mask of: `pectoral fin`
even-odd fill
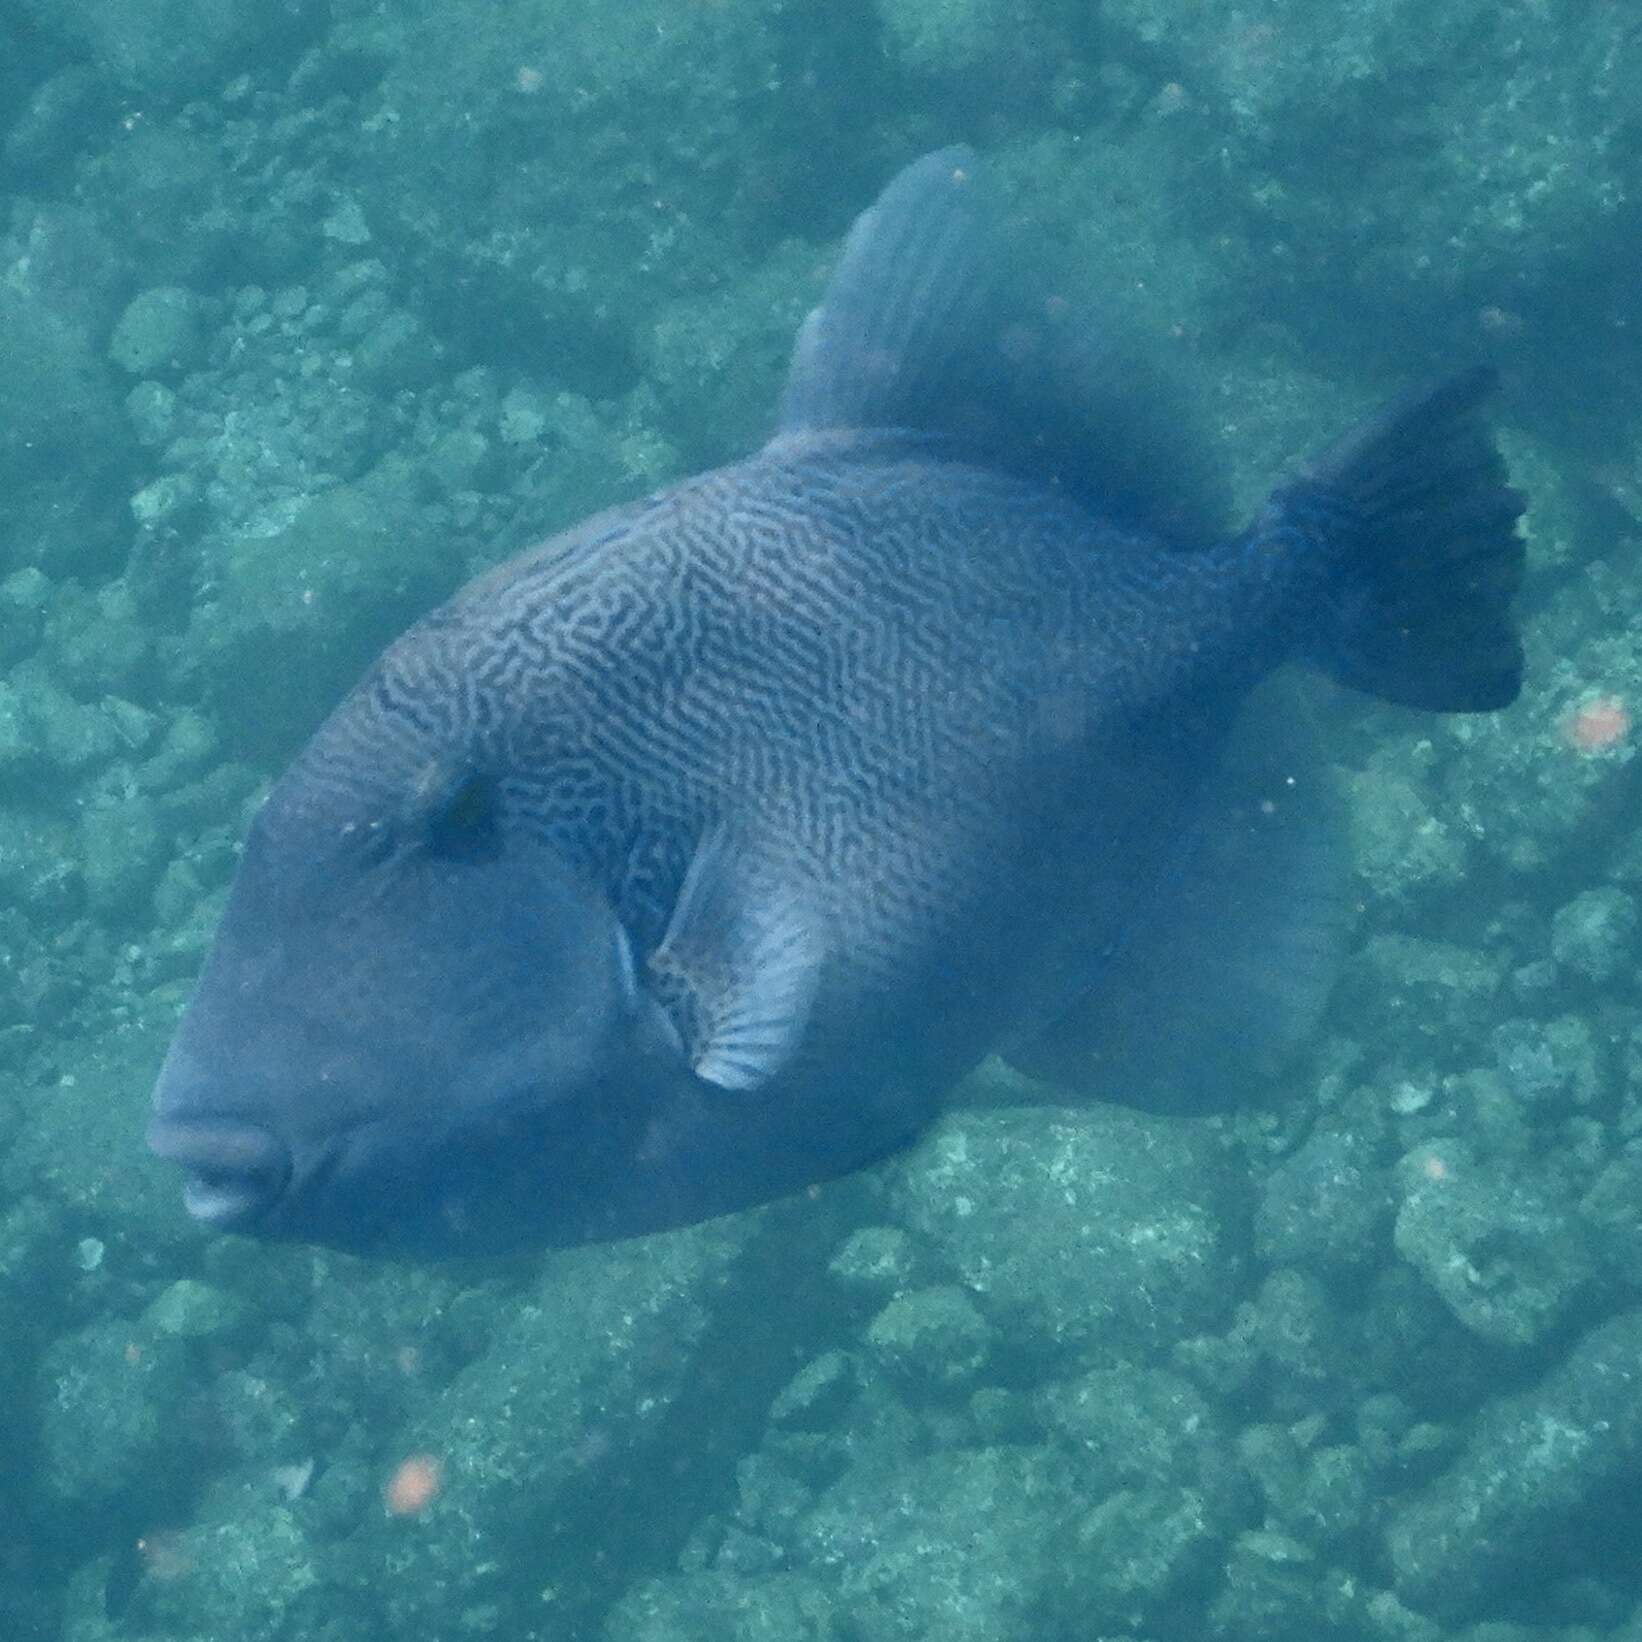
[[[824,960],[824,942],[814,900],[796,880],[785,882],[777,871],[755,869],[749,856],[733,847],[727,829],[718,826],[706,833],[687,871],[667,933],[648,965],[664,989],[682,993],[687,1022],[683,1034],[692,1068],[700,1079],[736,1093],[754,1090],[769,1082],[791,1062],[808,1026]]]

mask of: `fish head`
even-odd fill
[[[432,1255],[491,1252],[543,1239],[539,1229],[597,1191],[598,1169],[633,1131],[648,1058],[669,1050],[659,1009],[639,994],[627,939],[607,899],[526,818],[509,781],[427,726],[383,738],[345,706],[278,783],[254,821],[214,944],[156,1084],[149,1146],[186,1169],[185,1203],[194,1218],[214,1228],[353,1249]]]

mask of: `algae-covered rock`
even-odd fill
[[[1471,850],[1467,832],[1436,813],[1426,773],[1430,761],[1394,742],[1348,783],[1353,870],[1380,896],[1403,898],[1418,891],[1454,886],[1463,877]],[[1430,752],[1430,742],[1416,744]]]
[[[1019,1349],[1063,1348],[1133,1356],[1212,1327],[1227,1309],[1239,1263],[1220,1214],[1225,1188],[1222,1161],[1202,1126],[1109,1107],[1074,1111],[1035,1109],[967,1113],[949,1120],[914,1151],[894,1192],[909,1225],[940,1251],[963,1278],[981,1311]]]
[[[274,1486],[242,1482],[215,1487],[195,1519],[179,1530],[162,1529],[125,1616],[127,1633],[160,1637],[233,1637],[238,1642],[274,1642],[307,1629],[300,1605],[317,1594],[321,1576],[315,1546],[299,1514]]]
[[[875,0],[887,52],[909,73],[960,81],[971,96],[1000,97],[1007,101],[1042,98],[1051,87],[1065,88],[1056,100],[1081,102],[1064,76],[1070,58],[1075,60],[1067,30],[1074,24],[1067,8],[1043,5],[1036,0]]]
[[[972,1382],[985,1363],[991,1347],[989,1326],[964,1291],[953,1284],[915,1290],[892,1299],[873,1319],[864,1341],[874,1360],[896,1380],[915,1394],[936,1395],[960,1389]]]
[[[440,362],[441,348],[417,316],[403,310],[390,310],[381,315],[359,339],[351,356],[363,382],[383,395],[423,386],[432,378]]]
[[[1564,1320],[1593,1277],[1596,1269],[1580,1223],[1530,1184],[1473,1161],[1463,1146],[1438,1141],[1407,1156],[1400,1167],[1404,1195],[1395,1223],[1397,1251],[1417,1269],[1463,1325],[1494,1345],[1531,1347]]]
[[[91,58],[105,74],[130,92],[171,99],[227,79],[235,69],[298,31],[305,15],[314,9],[304,0],[262,0],[253,7],[232,0],[41,0],[24,0],[39,26]]]
[[[729,1359],[709,1367],[701,1361],[711,1318],[708,1301],[723,1292],[757,1225],[757,1217],[741,1215],[670,1236],[563,1253],[498,1315],[482,1302],[473,1308],[494,1331],[483,1349],[408,1425],[397,1430],[383,1476],[405,1455],[427,1454],[437,1461],[443,1487],[427,1509],[414,1560],[404,1561],[407,1524],[370,1512],[338,1560],[348,1579],[370,1581],[388,1634],[413,1634],[433,1614],[493,1613],[499,1631],[518,1630],[541,1615],[541,1590],[552,1586],[567,1613],[597,1594],[610,1601],[609,1579],[648,1531],[648,1511],[620,1526],[636,1496],[679,1500],[668,1516],[688,1510],[677,1462],[709,1423],[702,1413],[681,1424],[676,1411],[702,1384],[723,1389],[746,1367],[750,1353],[731,1344]],[[607,1558],[588,1559],[585,1535],[567,1525],[597,1519],[612,1531],[600,1539]],[[350,1309],[339,1294],[331,1323],[340,1349],[349,1342]],[[531,1581],[516,1578],[521,1545],[530,1544]]]
[[[107,91],[96,71],[77,63],[51,75],[35,88],[0,142],[0,157],[18,176],[36,182],[65,168],[89,127],[106,113]]]
[[[1301,1269],[1286,1267],[1270,1272],[1240,1317],[1252,1345],[1260,1352],[1272,1389],[1309,1400],[1321,1386],[1345,1382],[1352,1368],[1347,1350],[1349,1338],[1340,1310],[1319,1278]]]
[[[1262,1493],[1269,1521],[1308,1546],[1319,1548],[1346,1538],[1360,1529],[1370,1503],[1371,1470],[1367,1455],[1356,1445],[1332,1444],[1308,1451],[1289,1427],[1259,1424],[1244,1431],[1237,1442],[1240,1460]]]
[[[0,669],[32,652],[44,627],[45,611],[52,589],[51,581],[36,566],[28,566],[0,579]]]
[[[1497,1017],[1496,999],[1504,982],[1504,964],[1496,953],[1399,932],[1372,935],[1348,962],[1340,985],[1355,1001],[1354,1030],[1376,1040],[1393,1060],[1396,1053],[1417,1061],[1433,1054],[1452,1054],[1454,1046],[1479,1037]]]
[[[1631,1290],[1642,1285],[1642,1140],[1631,1139],[1603,1168],[1579,1203],[1580,1217],[1591,1228],[1591,1244],[1611,1279]]]
[[[736,1464],[737,1507],[735,1513],[736,1525],[765,1537],[763,1542],[776,1548],[779,1561],[781,1546],[790,1541],[800,1519],[814,1502],[814,1490],[780,1460],[771,1454],[761,1452],[745,1456]]]
[[[114,362],[131,375],[141,377],[181,373],[197,360],[203,338],[199,300],[187,290],[169,286],[152,288],[138,294],[126,307],[110,338],[109,353]]]
[[[154,800],[141,792],[106,796],[86,806],[80,817],[80,865],[90,906],[101,916],[115,920],[144,909],[163,869],[170,840]]]
[[[1315,1554],[1302,1542],[1272,1529],[1257,1529],[1238,1534],[1226,1563],[1223,1587],[1210,1606],[1211,1632],[1228,1638],[1331,1635],[1323,1615],[1319,1612],[1320,1572]]]
[[[868,1294],[893,1294],[907,1287],[915,1280],[919,1270],[918,1252],[912,1240],[903,1229],[893,1226],[869,1226],[856,1229],[830,1261],[829,1271],[844,1286]]]
[[[39,1482],[48,1495],[65,1504],[88,1505],[152,1486],[177,1458],[173,1424],[179,1404],[190,1388],[189,1355],[182,1343],[151,1328],[116,1318],[103,1318],[78,1333],[62,1336],[46,1351],[39,1368]]]
[[[37,656],[18,665],[7,679],[0,679],[0,789],[13,784],[21,786],[50,770],[60,777],[86,778],[104,767],[120,753],[129,750],[116,717],[101,704],[78,703],[65,692]]]
[[[716,290],[766,253],[798,199],[837,196],[840,226],[859,170],[841,107],[854,102],[873,38],[857,12],[828,12],[824,27],[796,26],[782,7],[755,0],[682,7],[660,0],[593,9],[538,0],[459,10],[424,0],[387,9],[352,0],[337,8],[336,42],[384,62],[376,109],[353,133],[352,178],[371,187],[372,228],[401,247],[435,288],[462,290],[462,302],[444,317],[457,345],[483,361],[547,358],[558,383],[600,399],[632,388],[635,364],[670,302]],[[768,324],[749,291],[736,330],[758,330]],[[711,419],[697,394],[686,413],[694,436]],[[824,127],[844,140],[817,146],[813,134]],[[756,144],[745,140],[750,122],[764,134]]]
[[[1547,1543],[1567,1542],[1582,1506],[1599,1504],[1606,1486],[1631,1472],[1642,1454],[1642,1313],[1627,1310],[1590,1331],[1538,1384],[1492,1403],[1479,1414],[1464,1453],[1450,1469],[1398,1508],[1386,1536],[1399,1594],[1412,1605],[1452,1619],[1468,1615],[1495,1580],[1512,1579],[1525,1561],[1533,1562]]]
[[[1600,1097],[1605,1083],[1603,1059],[1589,1022],[1579,1015],[1566,1015],[1545,1023],[1514,1018],[1503,1021],[1491,1033],[1491,1043],[1500,1077],[1524,1115],[1542,1121],[1555,1121],[1575,1108],[1592,1106]]]
[[[1391,1176],[1380,1154],[1379,1139],[1362,1124],[1318,1131],[1266,1175],[1254,1223],[1256,1249],[1263,1259],[1286,1264],[1303,1263],[1325,1274],[1358,1270],[1384,1256],[1394,1199]]]
[[[804,1574],[784,1572],[749,1578],[722,1571],[706,1571],[638,1583],[616,1604],[603,1629],[604,1642],[845,1642],[847,1634],[838,1616],[836,1597],[821,1581]]]
[[[1638,43],[1617,17],[1595,18],[1571,34],[1551,12],[1501,12],[1487,0],[1460,0],[1435,8],[1413,0],[1385,0],[1317,13],[1302,0],[1270,0],[1257,9],[1222,0],[1183,11],[1160,0],[1113,0],[1101,8],[1101,21],[1145,61],[1158,61],[1190,97],[1226,166],[1253,183],[1251,204],[1297,247],[1338,234],[1342,201],[1349,201],[1353,222],[1373,224],[1348,272],[1372,315],[1390,298],[1400,314],[1438,315],[1448,294],[1516,290],[1555,270],[1567,248],[1618,222],[1626,185],[1615,143],[1626,86],[1637,76]],[[1387,101],[1386,86],[1408,84],[1440,63],[1465,67],[1434,79],[1425,98]],[[1340,333],[1340,309],[1319,305],[1314,321]],[[1566,163],[1576,151],[1598,156],[1588,167]],[[1509,312],[1493,323],[1508,332]]]
[[[56,589],[46,623],[45,663],[55,681],[83,701],[95,701],[111,692],[127,695],[147,683],[144,676],[153,651],[153,634],[140,617],[129,590],[118,580],[91,591],[71,586]]]
[[[671,426],[676,424],[686,460],[703,465],[723,460],[724,454],[757,447],[770,432],[795,334],[808,308],[818,299],[825,259],[807,244],[786,245],[748,270],[734,269],[705,292],[682,295],[665,305],[638,344],[646,382]]]
[[[177,395],[170,387],[158,381],[146,380],[136,384],[126,396],[125,405],[126,413],[139,444],[148,448],[162,446],[172,437],[176,427]]]
[[[113,550],[117,516],[100,482],[123,458],[129,445],[113,384],[95,354],[87,330],[40,297],[0,281],[0,335],[5,338],[6,368],[0,372],[0,573],[31,566],[53,574],[82,572],[105,563]]]
[[[186,1278],[172,1283],[152,1302],[143,1315],[144,1325],[156,1334],[183,1339],[207,1339],[230,1332],[245,1320],[245,1308],[238,1298],[209,1284]]]
[[[1616,886],[1606,885],[1580,893],[1558,909],[1552,921],[1551,946],[1555,960],[1595,982],[1605,982],[1635,961],[1634,943],[1638,922],[1638,907],[1634,896]]]
[[[1094,1494],[1150,1480],[1195,1480],[1201,1472],[1204,1452],[1218,1441],[1213,1415],[1202,1394],[1187,1381],[1170,1372],[1127,1365],[1092,1370],[1074,1380],[1051,1384],[1038,1396],[1038,1407],[1047,1425],[1071,1445],[1085,1492]]]
[[[1019,21],[1009,0],[924,0],[875,0],[891,49],[912,70],[939,73],[961,73],[995,57],[1010,41],[1013,25]]]
[[[0,383],[0,462],[9,475],[45,471],[50,463],[97,455],[86,442],[110,431],[115,423],[113,389],[97,362],[89,336],[40,299],[0,283],[0,325],[7,340],[7,368]]]
[[[334,486],[311,497],[272,535],[241,535],[228,544],[216,572],[216,598],[197,609],[191,640],[236,746],[288,749],[336,703],[378,649],[461,578],[446,545],[419,506],[414,477],[400,463],[387,463],[353,483]],[[277,690],[258,681],[280,680]]]
[[[803,1563],[835,1584],[854,1634],[864,1642],[914,1642],[936,1634],[952,1642],[1033,1642],[1045,1607],[1062,1602],[1068,1578],[1064,1549],[1077,1500],[1066,1461],[1053,1450],[1025,1445],[938,1452],[899,1466],[867,1457],[829,1489],[800,1527],[798,1546]]]
[[[841,1415],[855,1387],[855,1374],[851,1358],[837,1349],[825,1352],[805,1365],[783,1389],[772,1404],[770,1418],[772,1426],[812,1431],[826,1430]]]
[[[1223,1553],[1224,1535],[1233,1524],[1214,1521],[1216,1513],[1198,1488],[1158,1481],[1118,1490],[1081,1517],[1072,1540],[1077,1571],[1073,1599],[1077,1613],[1114,1627],[1132,1624],[1141,1616],[1160,1609],[1181,1586],[1197,1580]]]

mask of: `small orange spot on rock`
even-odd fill
[[[442,1483],[442,1467],[436,1457],[426,1454],[415,1454],[404,1459],[395,1470],[384,1488],[384,1501],[389,1512],[398,1516],[416,1515],[426,1509],[439,1494]]]
[[[1631,729],[1631,716],[1621,699],[1614,695],[1601,695],[1588,700],[1569,714],[1564,723],[1564,738],[1579,752],[1589,755],[1598,754],[1611,749],[1626,739]]]
[[[1494,305],[1487,305],[1480,309],[1477,316],[1479,324],[1485,330],[1505,335],[1518,335],[1524,330],[1524,321],[1520,313]]]
[[[182,1578],[191,1572],[193,1564],[180,1534],[169,1530],[154,1530],[137,1539],[135,1546],[149,1577],[158,1581],[166,1582]]]
[[[1152,106],[1154,113],[1161,118],[1169,118],[1177,114],[1187,107],[1190,98],[1183,85],[1177,82],[1168,82],[1163,85],[1155,96]]]

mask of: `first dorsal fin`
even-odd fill
[[[800,328],[781,409],[780,437],[790,439],[826,430],[894,429],[923,435],[974,462],[1052,485],[1085,499],[1105,517],[1190,546],[1221,535],[1224,511],[1210,482],[1186,399],[1159,374],[1159,343],[1136,346],[1137,324],[1107,303],[1098,310],[1077,283],[1056,282],[1036,235],[1008,219],[973,150],[957,145],[926,155],[905,168],[853,225],[822,302]]]

